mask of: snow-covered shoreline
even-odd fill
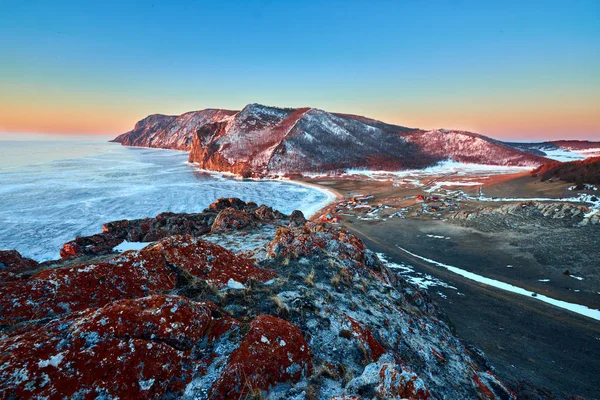
[[[208,175],[225,179],[234,179],[246,181],[265,182],[273,181],[280,182],[284,182],[313,189],[322,193],[326,196],[326,199],[319,203],[317,203],[308,208],[302,210],[306,218],[310,218],[324,209],[335,201],[343,198],[340,194],[322,186],[304,181],[291,179],[282,177],[244,178],[237,174],[227,172],[215,171],[198,168],[197,170]],[[197,167],[198,163],[189,163]]]
[[[424,177],[445,175],[466,176],[509,174],[520,173],[533,170],[536,166],[514,166],[492,165],[461,163],[449,160],[424,169],[412,169],[392,171],[380,170],[358,169],[349,169],[342,173],[327,172],[323,173],[314,173],[308,172],[301,174],[305,177],[310,178],[333,177],[343,178],[351,176],[365,176],[371,179],[377,179],[391,177],[424,176]]]

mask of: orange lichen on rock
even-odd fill
[[[3,339],[0,344],[0,397],[28,398],[35,397],[60,398],[72,397],[91,398],[103,397],[148,399],[160,397],[191,380],[191,363],[184,362],[195,342],[202,337],[211,320],[209,307],[178,296],[154,296],[140,299],[119,301],[103,308],[91,310],[54,321],[46,325]]]
[[[249,330],[238,349],[233,352],[223,373],[213,386],[209,397],[216,399],[243,398],[249,393],[265,390],[276,384],[291,381],[295,382],[312,374],[312,356],[308,345],[298,327],[284,320],[268,315],[260,315],[253,320]]]
[[[325,250],[329,253],[343,260],[351,260],[360,262],[364,261],[364,256],[365,246],[359,238],[343,229],[329,224],[309,222],[302,226],[293,228],[283,227],[278,228],[274,239],[270,244],[269,249],[269,253],[272,257],[281,256],[291,256],[295,258],[312,255]]]
[[[241,255],[237,255],[231,251],[213,243],[188,236],[172,236],[145,248],[139,253],[143,258],[152,255],[163,256],[168,265],[188,272],[192,275],[213,284],[219,289],[225,287],[230,280],[244,284],[251,280],[264,282],[278,276],[273,270],[259,268],[255,266],[252,260]]]
[[[166,291],[175,288],[176,275],[167,268],[163,260],[159,258],[143,258],[136,254],[130,254],[121,258],[117,261],[44,270],[25,280],[6,282],[0,287],[0,325],[9,325],[28,320],[59,316],[93,307],[99,307],[119,299],[141,297]]]
[[[321,251],[325,248],[326,244],[325,239],[317,235],[307,227],[299,228],[295,228],[279,227],[276,232],[274,239],[269,245],[269,254],[271,257],[288,256],[295,258],[312,255]]]
[[[165,292],[175,288],[178,277],[176,272],[185,271],[220,288],[226,287],[230,280],[246,284],[249,280],[266,281],[275,277],[275,271],[255,267],[252,261],[215,244],[187,236],[171,236],[138,252],[127,252],[108,262],[44,270],[25,280],[7,280],[0,288],[0,325],[9,325],[28,320],[59,316],[92,307],[99,307],[115,300],[141,297]]]
[[[429,391],[425,388],[422,380],[414,373],[406,371],[402,371],[398,366],[384,365],[380,371],[381,380],[384,384],[378,388],[381,398],[390,398],[392,397],[414,399],[423,399],[423,400],[431,398]]]
[[[355,393],[374,393],[373,398],[384,399],[430,399],[431,395],[424,382],[419,376],[405,367],[400,365],[389,355],[384,355],[378,361],[367,365],[361,375],[350,382],[347,386]]]
[[[474,374],[471,379],[475,384],[478,388],[482,396],[487,399],[495,399],[496,397],[490,388],[481,381],[480,377],[476,374]]]
[[[352,335],[355,339],[359,340],[368,352],[369,359],[368,362],[374,362],[378,361],[381,356],[386,353],[385,349],[379,342],[375,337],[368,327],[364,327],[351,317],[346,316],[346,320],[350,322]]]

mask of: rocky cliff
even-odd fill
[[[288,217],[269,208],[234,199],[222,199],[198,215],[168,214],[153,219],[107,223],[100,235],[76,241],[62,260],[42,265],[7,252],[0,252],[0,398],[178,398],[203,399],[252,398],[288,399],[449,399],[516,398],[495,375],[480,353],[471,352],[456,338],[428,296],[390,270],[358,238],[342,228],[328,223],[306,221],[298,211]],[[110,248],[126,239],[154,241],[141,250],[110,255]]]
[[[535,169],[532,173],[535,176],[539,176],[543,182],[554,178],[569,182],[577,183],[578,189],[583,189],[585,184],[600,184],[600,157],[592,157],[584,160],[567,162],[562,163],[557,161],[553,161],[546,163]]]
[[[151,116],[139,122],[134,130],[117,137],[114,141],[127,145],[184,149],[190,150],[190,161],[198,163],[201,168],[250,176],[260,176],[309,172],[327,172],[358,168],[378,170],[396,170],[414,168],[424,168],[446,159],[480,164],[534,166],[540,165],[545,159],[481,135],[460,131],[440,130],[426,131],[388,124],[361,116],[331,113],[313,108],[287,109],[251,104],[240,111],[207,110],[185,114],[179,117],[163,116]]]
[[[129,146],[149,147],[182,150],[189,150],[194,133],[203,126],[214,122],[226,120],[234,115],[235,111],[212,109],[205,109],[207,110],[195,111],[186,113],[179,116],[173,116],[158,114],[151,115],[136,123],[134,129],[117,137],[113,141]]]

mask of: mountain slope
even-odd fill
[[[379,170],[393,170],[425,168],[445,159],[480,164],[528,166],[535,167],[549,160],[521,150],[499,141],[470,132],[439,130],[426,131],[394,125],[360,116],[329,112],[312,108],[289,109],[250,104],[239,112],[213,109],[188,113],[178,117],[153,115],[137,123],[133,130],[118,137],[114,141],[127,145],[190,150],[190,161],[198,163],[204,169],[235,173],[247,176],[260,176],[308,172],[327,172],[357,168]]]
[[[408,134],[408,140],[418,145],[427,154],[441,158],[449,158],[458,162],[497,165],[536,166],[544,161],[540,156],[518,150],[500,141],[478,134],[469,132],[439,129],[430,131],[418,131]]]
[[[196,162],[204,169],[232,172],[247,176],[304,172],[323,172],[351,168],[388,169],[424,168],[439,160],[421,152],[417,146],[408,142],[401,134],[408,128],[388,126],[378,127],[360,120],[352,116],[332,114],[321,110],[305,108],[295,109],[283,109],[252,104],[245,107],[228,126],[218,123],[207,125],[196,134],[190,152],[190,162]]]
[[[203,126],[210,123],[227,120],[237,112],[234,111],[215,109],[204,109],[206,110],[188,112],[179,116],[172,116],[157,114],[151,115],[140,121],[135,125],[134,129],[115,138],[112,142],[118,142],[124,145],[131,146],[164,148],[180,150],[189,150],[194,133]]]

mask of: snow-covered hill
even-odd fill
[[[512,147],[503,142],[479,134],[463,131],[436,129],[438,130],[412,132],[407,137],[410,141],[417,144],[426,153],[432,156],[450,159],[457,162],[476,164],[515,166],[538,166],[543,159],[539,156]]]
[[[492,165],[537,166],[545,163],[546,159],[485,136],[464,131],[438,130],[427,131],[394,125],[356,115],[332,113],[312,108],[281,108],[250,104],[239,112],[211,109],[188,113],[178,117],[158,115],[153,115],[137,123],[134,130],[117,137],[114,141],[127,145],[190,150],[190,162],[195,162],[205,169],[235,173],[247,176],[259,176],[308,172],[325,172],[359,168],[378,170],[395,170],[424,168],[445,160]]]
[[[237,112],[233,111],[216,109],[204,109],[206,110],[188,112],[179,116],[171,116],[159,114],[153,114],[138,122],[132,130],[117,137],[113,141],[129,146],[164,148],[180,150],[189,150],[194,133],[203,126],[210,123],[229,120]]]

